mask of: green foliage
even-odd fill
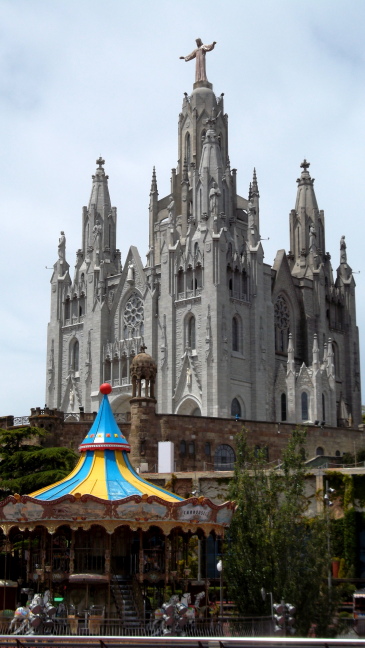
[[[67,448],[44,447],[39,444],[39,440],[46,440],[47,432],[34,427],[24,427],[13,430],[0,430],[1,459],[0,464],[0,500],[13,493],[27,494],[63,479],[69,474],[77,462],[78,456],[74,451]]]
[[[306,636],[312,622],[317,624],[317,636],[326,636],[332,615],[334,602],[330,600],[326,580],[329,557],[327,550],[327,531],[325,518],[320,516],[310,521],[306,515],[308,503],[305,493],[305,468],[303,457],[305,431],[296,428],[283,454],[280,470],[270,471],[265,470],[266,457],[264,452],[260,453],[248,445],[245,429],[237,437],[237,460],[229,496],[237,502],[238,508],[231,525],[224,567],[230,594],[242,615],[259,615],[268,613],[268,602],[262,600],[261,587],[272,592],[275,601],[285,600],[295,605],[298,611],[296,616],[299,635]]]

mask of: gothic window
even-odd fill
[[[274,308],[275,334],[275,344],[276,350],[283,353],[287,353],[288,342],[288,338],[290,330],[290,315],[288,306],[283,296],[279,296],[276,301]]]
[[[79,342],[76,340],[72,346],[71,351],[71,368],[75,371],[73,372],[78,372],[79,370]]]
[[[111,381],[111,363],[109,359],[105,360],[104,377],[104,382]]]
[[[199,416],[199,417],[201,416],[201,412],[200,407],[197,407],[192,411],[191,416]]]
[[[316,456],[324,456],[324,451],[323,447],[317,447],[316,452]]]
[[[117,385],[116,386],[120,384],[119,379],[119,359],[116,355],[113,360],[112,366],[113,374],[113,385]]]
[[[189,168],[190,167],[191,157],[191,148],[190,137],[190,133],[187,133],[185,139],[185,156],[188,167]]]
[[[121,363],[121,374],[122,382],[123,384],[123,379],[127,379],[128,377],[128,369],[127,360],[126,356],[123,356]]]
[[[180,294],[184,292],[184,274],[182,268],[180,268],[177,275],[177,293]]]
[[[235,457],[235,453],[232,447],[226,444],[222,444],[217,447],[215,451],[214,458],[214,470],[233,470],[234,468]]]
[[[195,269],[195,278],[196,288],[201,288],[202,286],[202,267],[200,263],[198,263]]]
[[[70,318],[71,307],[70,306],[70,299],[68,296],[65,301],[65,321],[69,320]]]
[[[301,397],[301,413],[302,421],[307,421],[309,418],[309,409],[308,405],[309,405],[308,401],[309,401],[307,392],[302,392]]]
[[[287,394],[283,393],[281,395],[281,421],[285,422],[287,419],[287,402],[286,395]]]
[[[124,322],[128,330],[132,332],[132,336],[137,336],[141,334],[141,328],[143,324],[144,318],[144,308],[142,299],[135,293],[133,293],[126,303],[124,311]],[[129,337],[124,334],[124,338]]]
[[[234,316],[232,320],[232,351],[237,352],[241,351],[240,350],[240,324],[239,320],[237,316]]]
[[[335,370],[335,377],[339,379],[341,377],[340,373],[339,350],[337,344],[338,343],[332,342],[333,361]]]
[[[237,418],[241,418],[242,412],[240,403],[237,398],[235,398],[232,400],[231,407],[231,416]]]
[[[85,313],[85,295],[82,293],[79,300],[79,316],[82,317]]]
[[[248,298],[248,289],[247,278],[247,274],[245,270],[243,270],[242,275],[242,295],[243,299],[247,300]]]
[[[192,314],[188,319],[187,323],[186,340],[187,346],[191,349],[195,349],[196,347],[196,333],[195,318]]]
[[[325,395],[326,394],[322,393],[322,419],[325,423],[326,419],[326,402]]]
[[[72,304],[72,316],[74,317],[78,317],[78,301],[76,295],[73,297]]]

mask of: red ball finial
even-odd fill
[[[112,390],[112,388],[110,384],[108,383],[103,383],[100,387],[100,392],[105,395],[110,394]]]

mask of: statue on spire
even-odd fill
[[[196,41],[197,47],[192,53],[187,56],[181,56],[180,59],[184,59],[186,62],[196,58],[196,71],[195,82],[207,81],[206,70],[206,66],[205,62],[206,52],[214,49],[216,43],[215,41],[210,45],[204,45],[201,39],[199,37]]]

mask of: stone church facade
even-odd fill
[[[359,344],[355,303],[355,282],[347,258],[345,238],[341,237],[338,270],[333,274],[330,255],[326,252],[324,213],[318,208],[308,162],[302,162],[295,206],[290,213],[290,251],[279,250],[272,267],[265,263],[261,239],[259,190],[255,169],[246,198],[237,193],[237,171],[230,167],[228,144],[228,117],[225,112],[223,95],[216,97],[208,80],[197,81],[190,96],[185,93],[178,128],[178,161],[171,178],[171,192],[160,199],[154,169],[152,177],[149,208],[149,248],[145,267],[135,246],[130,248],[123,266],[117,244],[117,210],[112,205],[102,158],[98,159],[89,202],[82,212],[81,246],[76,253],[76,265],[73,275],[66,258],[66,241],[62,231],[51,281],[51,315],[48,331],[46,404],[69,413],[98,410],[100,382],[111,382],[113,390],[110,400],[114,412],[127,417],[132,393],[130,362],[144,344],[158,365],[156,391],[159,413],[215,417],[237,417],[253,421],[316,422],[333,426],[356,426],[361,423]]]

